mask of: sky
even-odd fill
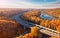
[[[60,7],[60,0],[0,0],[0,8],[55,8],[58,7],[56,8]]]

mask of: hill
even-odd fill
[[[18,23],[10,18],[4,17],[5,16],[0,16],[0,38],[12,38],[17,35],[20,34],[22,34],[23,33],[25,29]],[[22,29],[23,29],[23,30],[22,31]]]

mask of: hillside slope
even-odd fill
[[[0,17],[0,38],[12,38],[17,35],[19,34],[23,34],[22,33],[24,29],[22,31],[22,28],[20,24],[10,18],[5,17],[1,16],[3,17]]]

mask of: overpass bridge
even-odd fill
[[[51,36],[55,36],[56,37],[60,35],[60,32],[47,28],[39,25],[35,24],[40,32],[47,35]]]

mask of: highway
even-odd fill
[[[12,17],[14,19],[19,23],[25,27],[31,28],[32,27],[35,25],[37,26],[38,30],[42,33],[46,34],[50,36],[58,36],[60,33],[60,32],[58,32],[54,30],[48,28],[35,24],[22,20],[19,16],[20,16],[24,13],[21,13]]]

